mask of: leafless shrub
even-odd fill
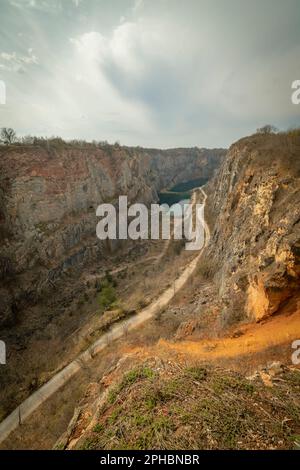
[[[256,132],[259,134],[273,134],[278,132],[278,129],[273,125],[268,124],[263,126],[259,128],[258,128]]]

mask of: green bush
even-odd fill
[[[106,309],[110,307],[116,300],[117,298],[114,286],[108,281],[105,279],[102,284],[99,294],[98,298],[99,304],[102,309]]]

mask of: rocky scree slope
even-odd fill
[[[202,269],[207,277],[214,277],[223,306],[220,318],[221,326],[229,325],[240,320],[259,321],[275,313],[292,296],[299,295],[300,259],[300,135],[287,133],[275,135],[254,135],[243,139],[232,145],[213,181],[208,185],[209,197],[209,212],[215,220],[210,245],[204,257]]]
[[[211,178],[226,151],[221,149],[210,150],[194,148],[184,149],[159,150],[110,146],[99,147],[91,145],[79,146],[65,144],[60,146],[18,145],[0,148],[0,325],[13,324],[18,313],[26,306],[34,302],[52,288],[55,281],[59,280],[63,272],[74,266],[83,266],[96,260],[100,261],[108,247],[96,238],[95,229],[98,221],[95,214],[97,206],[103,202],[117,203],[118,195],[127,195],[129,202],[137,201],[147,203],[157,201],[157,191],[176,183],[199,177]]]

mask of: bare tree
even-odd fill
[[[1,131],[0,136],[0,140],[3,144],[8,145],[10,145],[15,142],[17,138],[16,135],[15,131],[11,128],[2,128]]]
[[[278,131],[278,130],[275,126],[268,124],[262,127],[257,129],[257,133],[262,134],[268,134],[277,133]]]
[[[33,145],[34,143],[34,137],[29,135],[26,135],[21,138],[21,140],[22,144],[29,145]]]

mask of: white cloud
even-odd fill
[[[3,62],[0,62],[0,68],[3,70],[18,72],[25,71],[26,66],[35,65],[39,63],[38,57],[33,53],[33,49],[29,48],[27,51],[27,55],[23,55],[19,54],[15,51],[11,53],[4,52],[0,53],[0,60]]]
[[[133,12],[135,13],[139,12],[139,11],[144,5],[144,0],[134,0],[133,8]]]
[[[15,6],[7,9],[10,22],[5,43],[1,43],[0,67],[1,75],[8,71],[23,72],[26,68],[27,74],[9,74],[10,103],[4,110],[10,125],[25,132],[59,133],[64,137],[78,137],[118,140],[125,143],[158,146],[183,145],[225,145],[241,135],[252,131],[259,125],[269,121],[278,125],[292,125],[299,110],[291,105],[290,94],[291,81],[298,79],[299,33],[294,6],[298,0],[287,0],[285,5],[276,0],[264,1],[270,6],[261,11],[259,1],[243,2],[228,0],[225,5],[208,0],[189,0],[189,7],[181,0],[117,0],[110,2],[71,0],[9,0]],[[35,49],[23,49],[33,44]]]
[[[151,126],[147,109],[143,104],[129,99],[121,95],[120,93],[110,81],[105,72],[105,68],[111,54],[121,59],[123,53],[119,49],[119,44],[97,32],[90,32],[84,34],[77,38],[72,38],[71,42],[75,47],[76,53],[73,61],[70,66],[74,72],[75,80],[83,85],[86,91],[86,96],[91,98],[91,109],[96,105],[96,110],[89,110],[93,115],[98,109],[96,103],[99,103],[102,115],[113,116],[113,120],[118,127],[124,131],[135,128],[138,133],[138,130],[145,131]],[[131,67],[129,59],[127,66]]]
[[[9,0],[9,3],[13,6],[19,9],[30,9],[34,11],[35,10],[48,13],[53,12],[61,11],[63,6],[61,0]],[[73,0],[74,4],[75,2],[79,2],[82,0]]]

